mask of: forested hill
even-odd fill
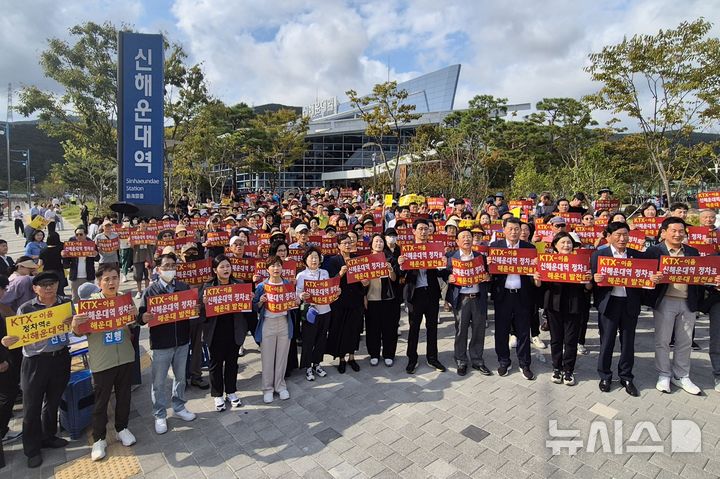
[[[36,184],[44,180],[49,171],[51,163],[63,162],[63,151],[59,141],[50,137],[38,127],[38,123],[34,121],[11,122],[11,150],[30,150],[31,161],[30,165],[31,169],[30,175],[35,177]],[[0,135],[0,190],[7,190],[7,171],[6,142],[5,137]],[[11,181],[25,181],[25,167],[20,163],[13,161],[11,165]],[[11,152],[11,160],[23,160],[22,154],[17,152]],[[0,124],[0,130],[5,131],[5,123],[3,120]]]

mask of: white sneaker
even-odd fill
[[[227,400],[231,403],[232,407],[241,407],[242,403],[241,398],[239,398],[235,393],[231,393],[226,396]]]
[[[394,363],[393,359],[387,358],[384,361],[386,366],[389,367],[391,367]]]
[[[121,431],[117,433],[117,439],[121,442],[123,446],[127,447],[131,446],[136,443],[136,439],[134,435],[126,428]]]
[[[546,345],[543,340],[541,340],[538,336],[534,336],[531,340],[532,345],[539,349],[545,349]]]
[[[663,376],[659,376],[658,380],[656,384],[656,389],[661,392],[666,393],[671,393],[670,382],[670,378],[668,377]]]
[[[137,299],[141,299],[142,295],[142,293],[141,292],[137,292],[135,295],[136,300]]]
[[[221,412],[219,411],[223,411],[227,408],[226,407],[225,401],[223,397],[214,397],[213,400],[215,408],[216,411]]]
[[[92,461],[98,461],[102,459],[106,456],[106,452],[107,444],[105,440],[98,440],[93,444],[91,453],[91,457]]]
[[[688,393],[694,395],[700,395],[702,390],[698,387],[691,381],[689,377],[678,378],[672,377],[670,380],[672,384],[676,386],[681,388]]]
[[[315,380],[315,376],[312,367],[308,367],[307,369],[306,367],[306,380],[309,381],[313,381]]]
[[[517,344],[517,337],[514,335],[510,335],[509,338],[509,346],[512,350],[512,348],[516,348]]]
[[[715,378],[714,380],[715,386],[714,388],[716,392],[720,392],[720,378]]]
[[[370,361],[370,365],[373,366],[377,366],[379,363],[379,359],[377,358],[371,358]]]
[[[588,350],[584,345],[580,344],[578,344],[577,349],[578,354],[587,355],[589,351]]]
[[[315,365],[314,370],[314,374],[319,377],[323,377],[327,376],[327,372],[318,364],[319,365]]]
[[[286,400],[290,398],[290,394],[288,390],[286,389],[279,391],[279,396],[281,400]]]
[[[239,357],[243,357],[244,356],[246,352],[244,347],[241,346],[239,349],[238,355]]]
[[[167,432],[167,420],[164,418],[160,419],[156,418],[155,421],[155,430],[157,434],[163,434]]]
[[[193,421],[196,417],[196,415],[186,409],[182,409],[184,410],[174,412],[174,415],[187,422]]]
[[[274,398],[273,396],[273,392],[265,392],[263,395],[263,402],[267,404],[272,403]]]

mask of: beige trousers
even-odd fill
[[[279,392],[287,389],[284,377],[286,370],[290,345],[287,316],[276,318],[265,318],[263,322],[261,350],[262,374],[262,384],[263,392]]]

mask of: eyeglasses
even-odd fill
[[[558,228],[562,228],[566,227],[566,224],[554,224],[551,226]]]
[[[58,283],[57,282],[53,282],[51,283],[39,283],[37,286],[41,288],[48,289],[53,288],[57,288]]]

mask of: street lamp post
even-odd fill
[[[11,152],[21,153],[26,159],[20,162],[25,164],[26,174],[26,192],[28,207],[29,209],[31,206],[31,189],[30,164],[31,158],[30,149],[17,149],[8,151]],[[10,188],[8,182],[8,200],[9,202]],[[8,181],[10,176],[9,173],[9,164],[8,167]],[[10,207],[8,205],[8,211],[10,211]]]
[[[7,204],[8,220],[12,221],[10,213],[11,209],[10,190],[10,180],[11,176],[10,169],[11,160],[10,159],[10,123],[6,121],[4,130],[0,131],[0,135],[1,134],[5,135],[6,145],[7,173]]]

